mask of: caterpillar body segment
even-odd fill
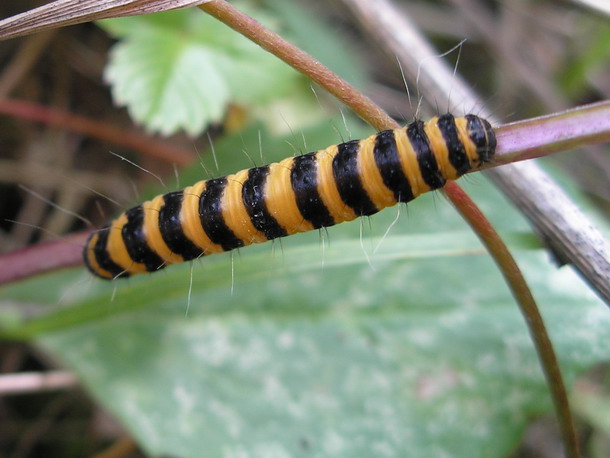
[[[407,202],[426,192],[443,187],[447,180],[453,180],[491,160],[495,152],[496,141],[493,129],[487,121],[473,114],[458,118],[446,113],[425,123],[417,120],[400,129],[382,131],[363,140],[354,140],[264,166],[244,170],[229,176],[199,182],[182,190],[158,196],[123,213],[108,226],[91,235],[84,249],[84,260],[89,270],[98,277],[109,279],[158,270],[170,264],[192,260],[204,255],[232,250],[244,246],[336,224],[374,213],[400,202]]]

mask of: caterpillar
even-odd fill
[[[471,114],[457,118],[449,113],[425,122],[416,120],[401,129],[381,131],[363,140],[353,140],[267,165],[247,169],[225,177],[201,181],[182,190],[160,195],[124,212],[110,224],[90,236],[83,251],[84,262],[92,273],[100,278],[110,279],[159,270],[167,265],[192,260],[202,256],[231,250],[248,245],[349,221],[361,216],[371,215],[386,207],[412,200],[423,193],[443,187],[447,180],[453,180],[491,160],[495,152],[496,142],[494,131],[487,120]]]

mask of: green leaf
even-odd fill
[[[266,124],[253,124],[236,135],[222,137],[214,141],[214,148],[217,158],[215,162],[209,152],[203,154],[203,162],[208,170],[212,170],[216,176],[230,174],[241,169],[272,162],[278,162],[291,155],[300,154],[324,148],[331,144],[350,139],[367,137],[373,133],[372,128],[366,125],[360,120],[354,117],[347,116],[343,118],[335,118],[319,120],[316,124],[293,130],[288,134],[280,136],[273,135]],[[210,178],[202,175],[202,168],[197,165],[186,169],[183,173],[184,183]],[[216,170],[216,161],[220,167]]]
[[[438,192],[423,196],[399,211],[392,207],[370,218],[329,228],[327,232],[312,232],[226,254],[207,257],[193,264],[192,292],[189,300],[190,264],[173,266],[158,273],[115,282],[92,281],[83,270],[44,277],[1,289],[3,337],[30,338],[77,373],[88,390],[125,425],[147,454],[181,456],[292,455],[343,456],[404,456],[501,457],[512,451],[531,417],[551,412],[551,402],[527,329],[501,276],[476,239]],[[569,386],[577,374],[610,356],[610,313],[569,267],[556,268],[538,245],[532,245],[526,223],[478,173],[461,181],[499,229],[506,233],[540,304]],[[218,149],[244,160],[241,150],[258,151],[257,130],[224,141]],[[309,149],[320,147],[336,135],[329,125],[326,132],[306,131]],[[263,138],[264,150],[284,143]],[[29,318],[33,306],[38,318]],[[267,152],[266,160],[277,159]]]
[[[213,457],[243,450],[283,450],[288,456],[301,453],[303,448],[318,455],[371,456],[383,450],[395,455],[504,456],[516,443],[529,417],[550,411],[550,402],[524,322],[491,262],[477,249],[472,254],[410,260],[408,255],[398,260],[372,255],[372,268],[362,256],[357,239],[346,245],[334,241],[340,254],[316,252],[317,243],[297,241],[296,248],[272,255],[269,251],[234,261],[236,284],[231,288],[231,265],[226,259],[195,269],[194,292],[187,312],[188,269],[180,267],[154,278],[142,278],[120,286],[113,303],[110,284],[104,300],[85,303],[81,308],[93,311],[115,310],[113,316],[41,336],[37,341],[75,369],[86,385],[130,430],[150,455],[198,456],[203,448]],[[556,343],[569,381],[580,370],[607,357],[609,313],[569,269],[553,272],[542,254],[522,256]],[[428,244],[414,238],[401,245],[392,237],[386,247],[398,255],[410,241],[426,252]],[[319,260],[299,265],[302,256],[312,252]],[[143,299],[145,308],[133,310]]]
[[[607,66],[607,63],[610,56],[610,29],[605,18],[594,17],[589,20],[584,20],[579,23],[580,35],[584,35],[591,40],[589,42],[580,44],[572,53],[574,57],[572,61],[565,64],[563,72],[559,77],[559,81],[564,91],[573,98],[582,97],[582,94],[589,90],[590,80],[597,74],[603,73]],[[586,30],[586,34],[581,33]],[[578,43],[577,39],[574,43]]]
[[[213,55],[204,48],[189,46],[181,40],[171,36],[164,37],[158,33],[147,37],[143,35],[139,38],[115,46],[112,55],[113,64],[107,68],[106,78],[113,83],[113,94],[116,102],[129,107],[130,115],[135,119],[146,124],[147,128],[165,134],[170,134],[182,128],[194,136],[210,123],[220,121],[230,97],[229,88],[219,72],[214,67]]]
[[[170,134],[182,129],[192,135],[200,134],[209,124],[221,121],[229,103],[234,102],[252,109],[296,93],[307,93],[303,77],[274,57],[217,21],[197,10],[179,10],[150,15],[101,21],[100,25],[121,40],[113,48],[105,75],[112,88],[113,97],[118,104],[127,106],[131,116],[150,130]]]

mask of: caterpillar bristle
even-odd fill
[[[453,180],[491,160],[495,152],[496,142],[494,131],[487,120],[471,114],[459,118],[446,114],[424,122],[417,120],[400,129],[382,131],[362,140],[354,140],[264,166],[251,168],[226,177],[201,181],[180,191],[164,194],[124,212],[108,226],[91,235],[84,250],[85,264],[91,272],[101,278],[110,279],[159,270],[167,265],[311,230],[330,226],[376,213],[382,209],[400,202],[408,202],[423,193],[443,187],[448,180]]]

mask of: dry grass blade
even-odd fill
[[[57,0],[40,7],[0,21],[0,40],[26,35],[50,29],[96,20],[108,18],[151,13],[193,6],[210,0],[77,0]]]

